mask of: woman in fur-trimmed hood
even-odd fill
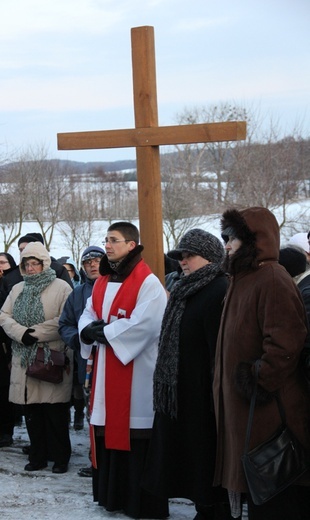
[[[31,443],[29,458],[29,462],[25,467],[25,471],[34,471],[46,467],[48,458],[55,461],[53,468],[53,473],[65,473],[70,458],[71,450],[68,428],[68,403],[71,397],[72,375],[72,370],[64,371],[63,383],[55,384],[37,380],[27,376],[26,371],[28,366],[34,360],[38,346],[43,348],[47,358],[50,350],[64,351],[65,346],[58,332],[58,320],[65,302],[72,289],[65,281],[56,278],[56,272],[50,267],[51,261],[48,251],[41,242],[29,242],[21,254],[20,270],[24,280],[13,287],[0,312],[0,324],[6,333],[12,340],[12,366],[9,399],[14,403],[24,405],[26,423]]]
[[[226,298],[217,344],[214,383],[214,395],[218,434],[218,444],[215,477],[215,483],[229,490],[233,516],[238,517],[241,493],[246,493],[249,506],[249,520],[264,519],[272,520],[305,518],[297,515],[297,507],[302,502],[297,499],[307,488],[298,485],[298,494],[293,486],[262,506],[254,506],[249,495],[241,460],[244,447],[250,400],[254,382],[254,362],[260,360],[258,401],[255,411],[250,444],[250,450],[269,438],[280,427],[281,421],[273,393],[278,392],[284,406],[288,425],[302,443],[310,450],[310,424],[309,393],[298,363],[307,333],[306,316],[302,300],[297,288],[287,272],[278,262],[280,238],[278,224],[273,214],[266,208],[254,207],[239,211],[231,209],[224,212],[221,222],[222,237],[226,243],[226,267],[230,275],[230,284]],[[309,483],[305,476],[304,483]]]

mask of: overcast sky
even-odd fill
[[[302,122],[305,138],[310,136],[309,108],[310,94],[310,0],[304,0],[147,0],[8,0],[1,5],[0,58],[0,157],[9,152],[45,145],[51,157],[85,161],[99,160],[108,161],[135,157],[135,149],[67,152],[57,150],[57,133],[63,132],[130,128],[134,126],[130,30],[134,27],[149,25],[154,27],[155,39],[159,125],[175,125],[177,114],[188,108],[223,102],[235,102],[247,106],[259,106],[262,113],[278,120],[286,133]]]

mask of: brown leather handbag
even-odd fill
[[[66,366],[66,357],[64,352],[54,351],[56,350],[50,350],[51,355],[50,360],[46,363],[44,363],[44,350],[42,347],[38,347],[37,350],[36,357],[33,363],[29,365],[26,371],[26,375],[33,378],[51,383],[58,384],[63,381],[63,373]]]

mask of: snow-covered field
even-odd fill
[[[281,229],[281,245],[285,245],[291,236],[299,232],[308,232],[310,229],[310,199],[306,199],[288,205],[286,209],[286,224]],[[68,240],[61,235],[60,229],[56,226],[54,233],[50,251],[51,255],[57,259],[63,256],[73,256],[69,248],[68,250]],[[220,238],[220,222],[221,214],[211,215],[202,216],[199,224],[194,227],[200,227]],[[93,231],[92,235],[89,239],[88,245],[96,245],[102,248],[102,242],[109,224],[109,221],[96,221],[93,226]],[[33,232],[41,232],[38,223],[27,221],[22,224],[21,236]],[[18,252],[17,239],[8,252],[13,255],[16,262],[20,261]],[[274,213],[280,225],[282,218],[282,211],[279,207]],[[3,238],[2,233],[0,233],[0,251],[4,251]],[[139,227],[139,221],[132,222]],[[174,248],[173,243],[170,248]],[[165,241],[164,246],[166,247]]]
[[[72,454],[67,474],[52,474],[52,463],[44,470],[33,472],[24,471],[24,467],[27,462],[27,456],[22,453],[22,447],[29,443],[25,423],[20,427],[16,427],[14,431],[14,444],[10,447],[0,448],[0,520],[123,520],[129,518],[121,513],[109,513],[92,501],[92,493],[91,478],[81,477],[77,474],[79,468],[89,466],[88,453],[89,445],[87,424],[82,431],[76,431],[70,427],[70,432],[72,447]],[[195,510],[193,505],[189,500],[175,499],[170,502],[170,520],[189,520],[195,516]]]

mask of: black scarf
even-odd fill
[[[172,288],[163,319],[162,324],[159,342],[159,351],[154,374],[154,410],[166,414],[173,418],[177,418],[177,392],[178,370],[179,348],[179,334],[181,321],[186,305],[186,300],[204,287],[220,274],[223,273],[221,264],[210,263],[187,276],[182,277]]]

